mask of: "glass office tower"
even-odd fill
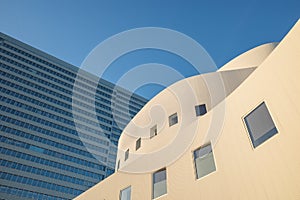
[[[143,98],[104,80],[98,78],[86,72],[81,73],[77,78],[78,68],[27,45],[4,34],[0,33],[0,132],[0,148],[1,158],[0,163],[1,167],[0,176],[0,199],[71,199],[89,188],[114,172],[118,140],[122,130],[130,120],[143,106],[147,100]],[[84,94],[74,93],[73,87],[76,78],[85,89]],[[87,88],[96,88],[94,94]],[[90,107],[92,101],[95,108]],[[95,110],[96,118],[92,117]]]

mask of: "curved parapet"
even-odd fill
[[[211,142],[214,146],[217,142],[222,128],[222,122],[225,116],[225,98],[240,86],[243,82],[270,53],[276,47],[275,42],[257,47],[243,54],[232,61],[216,72],[199,75],[182,80],[172,85],[161,92],[147,103],[144,107],[132,120],[124,130],[120,138],[116,166],[116,170],[138,173],[142,173],[154,171],[163,166],[167,166],[173,162],[183,154],[192,143],[195,137],[196,133],[199,134],[199,127],[201,130],[202,143]],[[196,116],[200,109],[205,109],[205,116]],[[175,117],[176,124],[171,125],[172,116]],[[243,63],[248,61],[248,67]],[[211,123],[218,122],[215,124]]]
[[[175,199],[295,199],[299,198],[300,178],[300,159],[299,154],[300,128],[299,124],[300,116],[300,36],[300,20],[278,45],[275,49],[271,44],[258,47],[243,54],[230,62],[216,72],[196,76],[185,79],[174,84],[164,90],[151,100],[147,104],[126,127],[120,138],[119,145],[117,172],[84,193],[75,199],[117,199],[129,196],[131,200],[146,199],[158,199],[162,200]]]
[[[259,66],[270,54],[275,48],[278,44],[278,42],[272,42],[274,43],[269,43],[261,45],[250,50],[246,52],[235,58],[226,64],[221,68],[218,71],[232,70],[237,69],[253,67]]]

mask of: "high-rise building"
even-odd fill
[[[223,199],[227,200],[252,199],[264,200],[269,199],[299,199],[300,193],[300,125],[300,19],[287,35],[278,43],[265,44],[252,49],[235,58],[215,72],[190,77],[177,82],[167,88],[151,99],[126,127],[120,137],[116,168],[117,172],[79,196],[74,200],[94,200],[98,199],[123,200],[148,200],[152,199],[161,200],[203,199],[208,200]],[[157,104],[156,110],[150,117],[149,112],[154,109]]]
[[[0,199],[70,199],[78,195],[114,172],[115,161],[117,152],[118,139],[123,129],[129,121],[143,106],[147,100],[120,87],[99,78],[87,72],[84,72],[78,68],[49,55],[4,34],[0,32],[0,111],[0,151],[1,155],[0,188]],[[75,80],[83,89],[74,89]]]

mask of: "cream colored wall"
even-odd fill
[[[276,42],[272,43],[268,43],[254,48],[246,52],[235,58],[226,64],[221,68],[217,71],[222,71],[236,69],[254,67],[259,66],[270,54],[275,48],[278,44],[279,43]]]
[[[159,200],[172,199],[258,199],[300,199],[300,143],[300,103],[300,25],[299,21],[290,32],[261,64],[245,81],[228,96],[224,102],[217,105],[204,116],[198,119],[197,136],[186,153],[173,163],[167,166],[167,195],[158,198]],[[79,200],[118,199],[120,190],[131,184],[132,200],[151,199],[152,189],[151,173],[141,174],[126,173],[118,171],[75,199]],[[226,110],[224,123],[218,139],[213,142],[213,151],[217,170],[206,176],[196,180],[193,160],[192,151],[204,144],[208,140],[205,134],[209,129],[214,113],[224,105]],[[279,133],[254,149],[244,125],[242,118],[263,101],[265,101]],[[158,142],[167,143],[166,138]],[[123,141],[125,146],[128,141]]]

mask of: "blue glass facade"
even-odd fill
[[[1,168],[0,177],[0,193],[1,199],[71,199],[86,190],[114,172],[118,140],[122,130],[130,120],[143,106],[147,100],[137,95],[131,93],[104,80],[98,78],[86,72],[86,75],[78,74],[78,68],[71,65],[0,33],[0,134],[0,151],[1,155],[0,164]],[[74,92],[73,87],[76,79],[81,87]],[[94,108],[96,112],[96,119],[92,112]],[[79,137],[78,130],[83,130]]]

